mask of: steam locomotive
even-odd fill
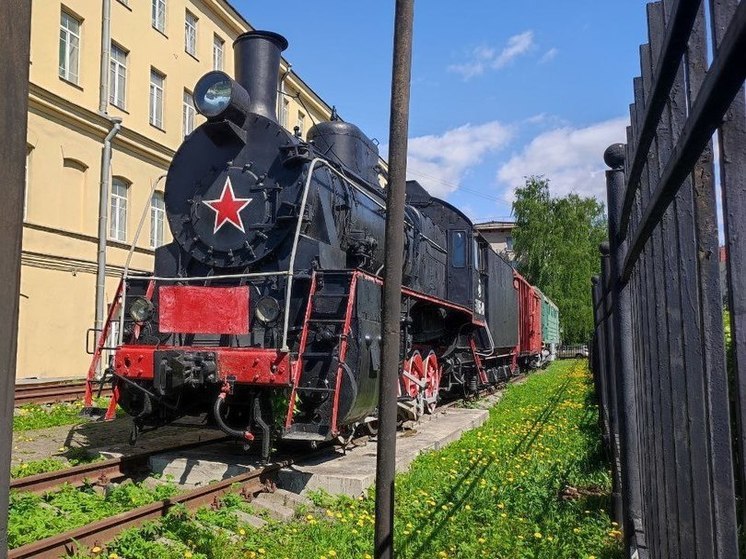
[[[361,424],[374,430],[381,363],[380,330],[386,205],[377,146],[354,125],[337,119],[313,125],[305,139],[284,129],[276,120],[277,79],[281,54],[288,44],[280,34],[253,30],[235,40],[235,79],[217,70],[202,76],[193,91],[196,108],[207,120],[184,140],[172,161],[165,184],[165,206],[173,242],[156,250],[154,274],[125,276],[121,295],[120,338],[107,372],[113,380],[115,402],[134,418],[135,431],[165,424],[187,415],[205,414],[216,427],[247,444],[256,440],[267,457],[273,440],[347,441]],[[430,196],[416,181],[407,182],[401,328],[400,415],[406,419],[432,412],[441,396],[466,394],[507,379],[520,367],[538,366],[543,358],[539,294],[490,248],[464,213],[446,202]]]

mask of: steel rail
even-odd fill
[[[285,460],[202,487],[197,488],[168,499],[142,506],[89,524],[70,531],[10,550],[7,559],[57,559],[62,556],[73,554],[84,546],[102,546],[113,539],[124,530],[142,525],[145,522],[163,518],[174,506],[184,506],[191,510],[203,505],[213,503],[223,495],[230,492],[235,492],[240,488],[244,492],[258,493],[266,489],[269,478],[280,469],[292,464],[293,460]]]
[[[91,481],[104,485],[109,482],[127,477],[146,468],[150,457],[162,453],[187,450],[229,440],[230,438],[222,435],[195,442],[159,448],[135,454],[77,466],[71,468],[29,476],[12,480],[10,486],[10,490],[28,492],[37,494],[46,492],[66,484],[79,486]]]
[[[15,384],[15,392],[14,405],[17,406],[25,404],[43,404],[63,402],[71,402],[79,400],[85,395],[86,383],[84,380],[75,380],[73,381],[50,381],[37,383]]]

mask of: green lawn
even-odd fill
[[[509,387],[500,403],[491,410],[488,422],[440,451],[420,456],[396,482],[396,553],[398,558],[531,558],[614,559],[622,557],[618,529],[608,518],[610,475],[600,453],[597,410],[591,399],[592,383],[584,361],[565,361],[553,364],[547,371],[530,375],[524,384]],[[368,558],[372,555],[374,504],[373,496],[358,500],[315,495],[316,503],[327,509],[321,514],[302,514],[298,520],[287,524],[273,523],[259,531],[240,526],[230,514],[231,509],[247,507],[237,498],[228,499],[223,510],[201,512],[197,522],[181,513],[176,518],[129,533],[104,550],[96,550],[101,556],[137,559],[155,556],[223,559],[264,557],[317,559]],[[574,497],[562,498],[563,490],[568,485],[579,490]],[[156,541],[163,536],[179,544],[166,546]]]

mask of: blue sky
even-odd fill
[[[623,140],[632,94],[632,78],[639,74],[638,45],[646,41],[644,0],[564,0],[525,0],[518,2],[479,0],[417,0],[415,6],[409,173],[434,193],[463,208],[476,221],[509,217],[512,192],[528,174],[543,174],[551,180],[551,191],[558,196],[569,192],[602,197],[604,190],[602,151],[612,142]],[[360,126],[366,134],[387,144],[394,2],[316,0],[312,3],[289,0],[281,3],[234,0],[233,4],[257,28],[279,32],[286,36],[291,44],[285,54],[295,70],[330,104],[336,105],[343,118]]]

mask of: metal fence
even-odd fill
[[[640,47],[641,77],[635,79],[626,145],[615,144],[606,151],[608,199],[609,241],[601,246],[602,274],[592,282],[596,328],[591,358],[604,437],[613,465],[614,515],[623,527],[628,558],[739,558],[746,470],[746,157],[746,115],[743,84],[746,73],[746,3],[735,0],[668,0],[647,5],[649,43]],[[727,257],[727,287],[732,349],[727,360],[719,264],[719,235],[724,239]],[[718,220],[718,190],[721,194],[723,220]]]

